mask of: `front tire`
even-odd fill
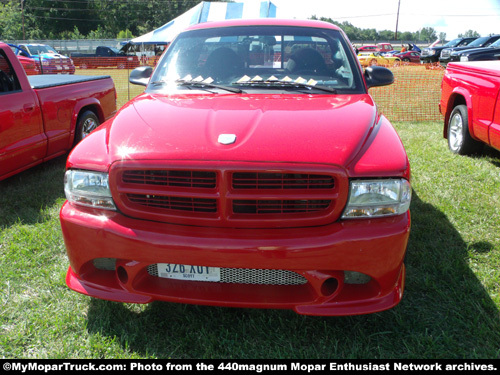
[[[471,136],[469,131],[468,112],[466,105],[458,105],[452,110],[449,120],[447,134],[449,148],[453,153],[461,155],[469,155],[480,152],[483,146],[481,142],[474,140]]]
[[[79,116],[76,127],[75,138],[75,145],[87,136],[95,129],[100,125],[100,121],[93,111],[87,110]]]

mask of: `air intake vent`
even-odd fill
[[[265,285],[302,285],[307,283],[307,279],[301,275],[295,272],[286,270],[260,269],[221,268],[220,271],[221,278],[218,282],[223,283]],[[152,276],[158,277],[158,271],[156,263],[148,266],[148,273]],[[201,281],[205,283],[210,281]]]

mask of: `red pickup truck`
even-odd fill
[[[116,93],[113,81],[110,77],[97,76],[37,75],[27,77],[21,64],[7,44],[0,43],[0,181],[30,167],[65,153],[102,122],[116,114]]]
[[[448,145],[450,150],[455,153],[465,155],[480,152],[485,144],[500,151],[500,61],[482,61],[477,62],[449,63],[442,81],[440,111],[444,116],[444,137],[448,139]]]
[[[317,315],[365,314],[392,308],[402,299],[405,275],[404,261],[410,229],[410,167],[403,144],[389,121],[379,112],[367,88],[393,83],[392,71],[382,67],[369,67],[363,72],[348,38],[337,26],[319,21],[262,19],[203,23],[189,28],[177,37],[155,67],[138,67],[131,73],[130,82],[147,85],[145,92],[124,106],[117,115],[78,144],[68,157],[65,178],[66,201],[59,215],[70,265],[65,283],[73,290],[97,298],[134,303],[148,303],[156,300],[220,306],[291,309],[300,314]]]

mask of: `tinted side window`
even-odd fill
[[[20,90],[20,85],[14,70],[11,65],[9,61],[6,57],[4,52],[0,50],[0,94],[3,94]]]

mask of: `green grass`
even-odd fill
[[[262,310],[206,307],[157,302],[147,305],[131,305],[98,300],[72,292],[65,285],[65,275],[68,265],[59,224],[58,212],[64,200],[62,184],[65,161],[62,157],[0,182],[0,358],[329,358],[379,358],[384,359],[411,358],[500,358],[500,238],[500,153],[489,149],[482,156],[464,157],[452,155],[447,149],[440,122],[396,123],[397,128],[408,151],[413,173],[412,229],[407,258],[406,288],[402,302],[393,309],[376,314],[350,317],[304,317],[287,310]]]

